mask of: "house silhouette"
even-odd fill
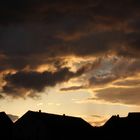
[[[104,124],[105,125],[101,127],[102,129],[102,136],[107,138],[108,139],[126,139],[126,137],[128,137],[132,139],[137,139],[138,135],[139,137],[140,127],[140,113],[138,112],[132,112],[134,113],[129,113],[127,117],[119,117],[119,115],[113,116]]]
[[[37,140],[43,140],[50,139],[48,140],[55,139],[74,139],[82,137],[87,138],[91,134],[90,130],[91,131],[93,127],[88,123],[82,119],[81,118],[63,115],[59,115],[39,112],[35,112],[29,111],[27,113],[23,115],[20,119],[15,122],[14,127],[14,139],[17,140],[32,140],[30,139]]]
[[[9,117],[7,116],[5,112],[0,112],[0,139],[5,140],[6,139],[7,140],[11,140],[12,137],[13,123]]]
[[[38,112],[29,111],[26,113],[14,123],[13,123],[7,115],[3,112],[0,113],[0,140],[50,140],[54,140],[59,139],[57,140],[72,139],[85,139],[112,140],[125,139],[129,136],[129,139],[139,139],[140,125],[140,113],[137,112],[129,113],[127,117],[121,117],[118,115],[112,116],[103,126],[99,127],[94,127],[92,126],[81,118],[64,115],[60,115],[47,113],[44,113],[40,111]]]

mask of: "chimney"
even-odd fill
[[[39,110],[39,113],[41,113],[41,110]]]

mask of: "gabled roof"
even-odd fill
[[[110,127],[118,125],[118,123],[119,123],[121,118],[117,115],[118,116],[115,115],[111,117],[104,125],[106,127]]]
[[[11,119],[7,116],[5,112],[0,112],[0,139],[4,140],[8,140],[12,139],[13,123]]]
[[[28,112],[24,114],[21,118],[16,121],[14,127],[14,135],[15,140],[17,140],[21,138],[22,135],[22,140],[33,139],[37,139],[37,138],[41,140],[41,139],[45,140],[46,139],[62,139],[60,140],[66,139],[65,135],[69,139],[87,138],[90,136],[91,132],[93,127],[88,123],[81,118],[77,117],[68,116],[64,115],[60,115],[47,113],[38,112],[28,111]]]
[[[116,116],[112,116],[104,125],[104,127],[112,127],[110,128],[117,127],[129,127],[136,126],[134,127],[139,126],[140,128],[140,113],[138,112],[131,112],[133,113],[129,113],[127,117],[119,117],[118,115]]]
[[[13,124],[12,120],[7,116],[5,112],[0,112],[0,125],[4,124],[2,125],[9,124],[11,124],[9,125]]]
[[[26,113],[20,118],[15,122],[15,125],[27,123],[28,121],[28,123],[37,122],[49,125],[53,125],[55,126],[57,125],[66,126],[66,125],[78,127],[79,126],[88,127],[92,127],[91,125],[81,118],[79,117],[75,117],[63,115],[60,115],[47,113],[37,112],[29,111]]]

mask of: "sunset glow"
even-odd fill
[[[9,114],[21,117],[27,110],[40,111],[58,114],[63,114],[75,116],[80,116],[93,125],[103,125],[108,118],[113,115],[120,114],[120,116],[127,116],[128,112],[140,111],[140,38],[140,5],[139,1],[127,0],[119,0],[115,1],[109,0],[105,1],[101,0],[63,1],[65,0],[56,1],[52,2],[47,0],[21,0],[21,2],[6,0],[0,3],[0,35],[1,33],[0,42],[0,111],[4,111]]]

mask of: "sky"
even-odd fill
[[[127,116],[128,112],[133,112],[140,111],[140,38],[140,0],[134,0],[76,0],[31,0],[1,0],[0,3],[0,111],[5,111],[14,120],[21,116],[29,110],[47,112],[57,114],[63,114],[81,117],[93,125],[103,125],[107,119],[113,115]]]

